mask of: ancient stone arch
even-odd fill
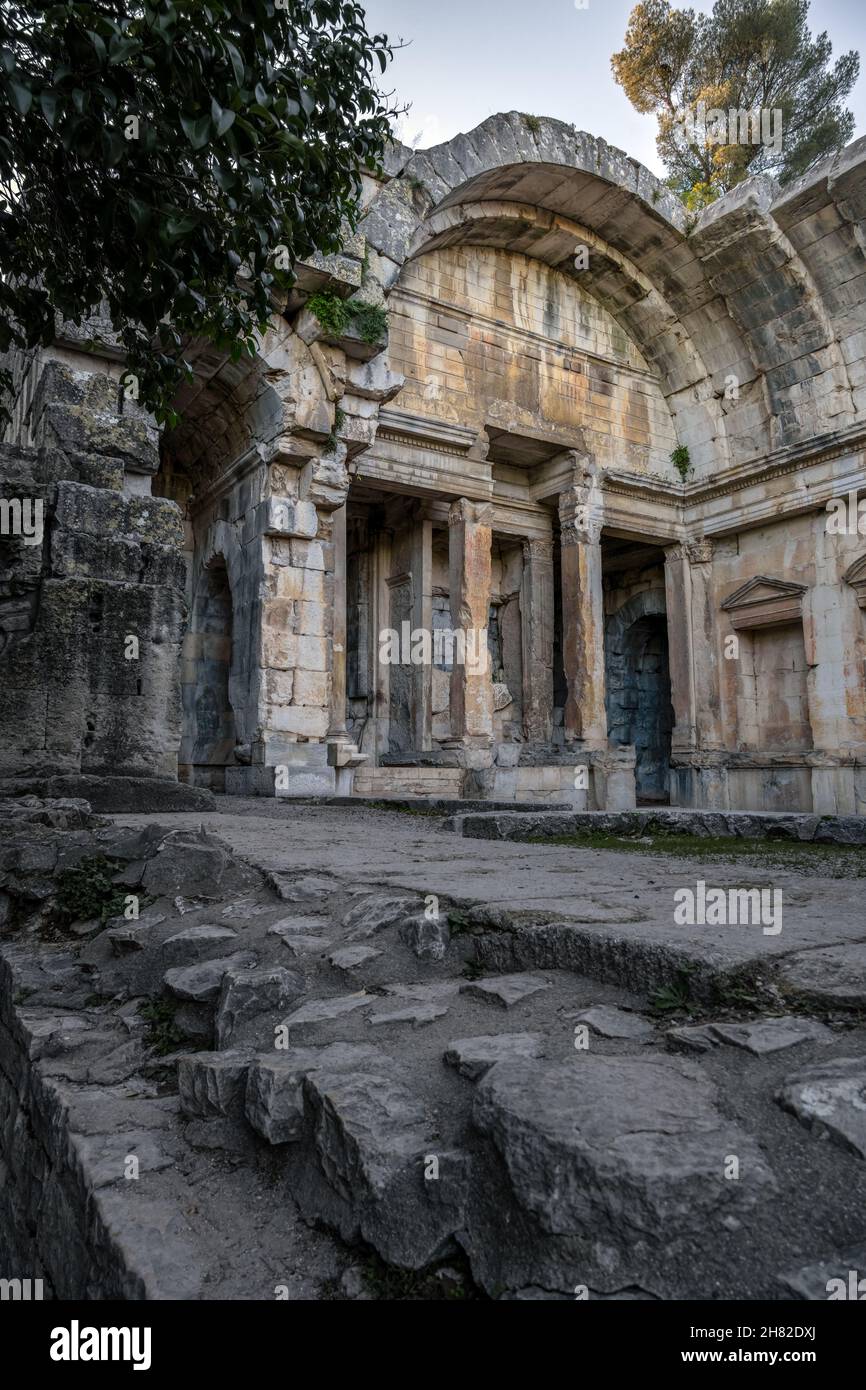
[[[792,805],[849,810],[863,801],[866,718],[852,694],[866,639],[856,606],[842,597],[852,541],[825,531],[826,502],[863,491],[866,147],[859,141],[782,191],[764,176],[750,180],[691,220],[667,188],[624,153],[561,122],[508,112],[430,151],[391,147],[382,172],[365,178],[363,219],[340,253],[303,266],[253,355],[235,362],[199,344],[188,345],[195,379],[180,392],[181,426],[163,436],[157,474],[153,433],[134,409],[110,423],[121,364],[107,352],[100,376],[73,333],[23,368],[14,439],[52,459],[48,498],[57,574],[36,566],[28,623],[46,622],[50,581],[96,590],[104,579],[104,539],[113,527],[134,538],[145,522],[160,541],[124,541],[125,608],[147,613],[146,671],[130,684],[130,704],[103,743],[165,773],[177,744],[179,615],[215,551],[223,556],[232,600],[234,749],[222,748],[227,791],[303,793],[355,789],[574,799],[572,767],[583,758],[598,772],[585,804],[608,805],[604,574],[616,563],[632,588],[664,589],[675,725],[671,758],[675,803],[759,806],[784,781]],[[803,630],[810,731],[779,774],[772,751],[737,747],[737,708],[743,697],[723,648],[733,619],[723,599],[767,572],[805,592]],[[495,621],[499,693],[486,674],[407,664],[394,674],[376,655],[391,601],[411,631]],[[7,648],[13,689],[40,689],[45,677],[29,636]],[[339,331],[308,308],[316,292],[343,298],[353,311]],[[63,765],[81,764],[83,720],[63,733]],[[16,724],[7,756],[27,763],[30,734]],[[88,691],[104,677],[80,672],[83,712],[101,704]],[[134,717],[138,689],[154,692],[145,722]],[[157,755],[159,721],[172,735]]]

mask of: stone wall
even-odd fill
[[[176,777],[180,728],[179,654],[185,616],[181,515],[172,503],[145,495],[142,487],[158,464],[156,431],[133,406],[120,413],[117,381],[49,358],[43,365],[28,417],[32,448],[7,442],[0,457],[0,497],[29,499],[42,507],[41,535],[0,537],[0,685],[2,692],[0,771],[6,775],[69,772]]]

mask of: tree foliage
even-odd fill
[[[630,15],[623,49],[611,57],[613,75],[637,111],[656,114],[658,123],[657,149],[668,170],[670,184],[692,208],[705,204],[753,173],[768,171],[785,183],[803,173],[816,159],[843,146],[853,133],[854,117],[843,105],[859,74],[859,56],[853,51],[840,56],[831,67],[832,46],[826,32],[813,38],[808,29],[809,0],[717,0],[710,15],[675,9],[665,0],[642,0]],[[754,143],[737,139],[732,122],[726,127],[693,119],[703,110],[781,112],[781,139]]]
[[[338,248],[345,219],[356,221],[361,168],[379,165],[393,112],[376,84],[392,54],[386,36],[368,34],[362,7],[349,0],[105,0],[45,4],[0,2],[0,351],[50,343],[59,318],[79,325],[104,305],[139,387],[139,399],[162,419],[171,419],[170,401],[186,371],[184,345],[201,336],[237,356],[251,348],[279,293],[291,285],[294,262]]]

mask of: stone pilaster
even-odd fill
[[[685,544],[678,543],[665,549],[665,581],[671,699],[675,716],[675,723],[672,735],[672,754],[682,753],[696,748],[696,725],[692,625],[692,594],[690,561]]]
[[[712,568],[714,546],[711,539],[703,538],[686,544],[685,550],[689,568],[691,595],[691,631],[690,640],[694,695],[695,733],[696,746],[703,750],[712,751],[724,748],[719,671],[719,629]]]
[[[607,719],[605,705],[605,672],[601,537],[601,519],[595,512],[589,488],[573,487],[562,493],[559,499],[561,546],[562,624],[563,663],[567,689],[564,717],[565,742],[583,739],[588,747],[601,748],[607,745]]]
[[[546,744],[551,741],[553,720],[553,620],[554,604],[553,543],[549,540],[532,539],[523,542],[523,575],[520,596],[523,684],[523,712],[525,736],[528,742]]]
[[[413,527],[411,567],[413,586],[412,630],[432,634],[432,594],[433,578],[432,521],[419,516]],[[423,661],[417,665],[413,673],[414,693],[414,745],[418,752],[432,748],[432,665]]]
[[[464,662],[458,661],[456,652],[451,678],[450,703],[452,738],[467,749],[480,754],[491,749],[493,730],[493,696],[487,637],[491,582],[492,507],[461,499],[452,504],[449,514],[449,583],[452,626],[456,633],[462,633],[466,657]]]

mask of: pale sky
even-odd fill
[[[578,0],[589,8],[577,9],[574,0],[365,0],[368,29],[412,42],[397,55],[384,80],[401,104],[412,104],[397,133],[405,142],[423,149],[474,127],[491,114],[514,109],[532,114],[556,117],[616,145],[657,173],[663,172],[655,150],[655,117],[636,113],[610,73],[610,55],[621,47],[634,0]],[[852,48],[860,52],[866,70],[866,0],[812,0],[808,25],[813,34],[827,30],[836,56]],[[857,121],[854,139],[866,133],[866,72],[862,74],[847,102]],[[691,9],[709,11],[713,0],[692,0]]]

